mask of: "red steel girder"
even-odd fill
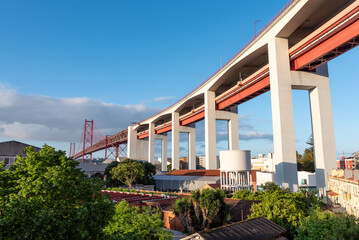
[[[291,61],[291,65],[293,70],[306,70],[310,71],[322,64],[351,49],[358,45],[359,27],[359,20],[357,20],[342,30],[311,49],[302,55],[298,57]]]

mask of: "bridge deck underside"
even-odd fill
[[[299,40],[297,45],[289,51],[291,69],[298,71],[314,71],[320,65],[325,63],[351,49],[359,45],[359,6],[357,6],[329,26],[326,26],[321,32],[315,31],[304,38],[309,41],[301,43]],[[263,67],[255,73],[248,77],[244,83],[237,83],[216,97],[216,110],[228,110],[270,90],[270,77],[268,65],[262,62]],[[74,158],[104,149],[109,146],[116,146],[127,142],[127,129],[110,137],[108,141],[105,139],[95,144],[88,148],[83,152],[77,153]],[[180,125],[185,126],[203,120],[205,115],[204,109],[204,105],[201,105],[187,113],[180,116]],[[173,129],[170,120],[155,127],[155,134],[167,133]],[[148,130],[138,132],[138,139],[148,138]]]

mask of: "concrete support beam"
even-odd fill
[[[196,151],[195,132],[195,128],[190,127],[180,126],[179,132],[186,132],[189,134],[189,138],[188,142],[189,144],[188,149],[189,153],[188,162],[188,169],[193,170],[197,169],[196,168]]]
[[[160,135],[160,134],[155,136],[155,139],[161,139],[161,170],[163,171],[167,171],[167,136],[165,135]]]
[[[318,87],[309,91],[311,109],[312,121],[313,134],[314,146],[315,162],[316,170],[316,179],[317,187],[325,196],[325,187],[327,184],[327,176],[330,172],[332,168],[336,168],[336,150],[332,109],[329,82],[329,78],[325,81],[321,81]]]
[[[149,129],[148,146],[148,162],[154,164],[155,156],[155,128],[154,130],[155,125],[154,123],[150,123],[149,125]]]
[[[229,145],[228,149],[231,150],[239,150],[239,129],[238,114],[236,111],[232,112],[222,111],[216,111],[216,119],[219,120],[227,120],[228,122],[228,145]]]
[[[204,95],[205,96],[204,100],[205,106],[205,145],[206,165],[206,169],[217,169],[216,144],[216,120],[215,97],[215,92],[213,91],[206,91]]]
[[[128,140],[127,153],[127,157],[131,159],[136,159],[137,141],[138,141],[137,136],[137,131],[135,130],[135,126],[129,126],[128,129]]]
[[[268,46],[270,78],[273,131],[274,151],[274,156],[276,164],[276,184],[282,185],[284,187],[289,187],[293,192],[298,190],[295,137],[293,110],[290,65],[289,66],[288,39],[279,38],[275,37],[269,41]]]
[[[179,169],[179,113],[177,112],[172,112],[172,169]]]
[[[334,127],[330,91],[329,78],[327,77],[305,72],[298,72],[292,71],[292,85],[294,89],[305,89],[309,90],[309,94],[311,114],[314,148],[315,166],[317,188],[321,194],[326,195],[327,175],[330,174],[331,169],[336,168],[336,151]]]

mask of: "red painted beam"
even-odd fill
[[[294,70],[298,70],[303,67],[312,62],[343,44],[359,35],[359,20],[356,21],[331,37],[321,43],[313,48],[302,55],[292,60],[291,65],[294,69]]]
[[[146,134],[139,135],[138,138],[139,139],[143,139],[149,137],[149,133],[144,133]]]
[[[203,111],[199,112],[192,116],[183,120],[180,120],[180,125],[183,126],[193,123],[194,123],[203,119],[204,119],[205,115],[204,109]]]
[[[224,109],[229,106],[233,104],[235,104],[244,99],[269,87],[270,83],[270,80],[268,75],[267,77],[252,85],[242,91],[241,91],[222,101],[217,103],[217,106],[216,106],[218,110]]]
[[[156,134],[164,133],[172,130],[172,125],[169,125],[160,129],[156,130],[155,131]]]

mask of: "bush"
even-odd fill
[[[302,219],[299,226],[297,230],[298,234],[294,239],[312,239],[339,240],[355,240],[359,239],[359,221],[353,216],[347,215],[340,217],[337,216],[331,212],[323,212],[318,208],[310,212],[309,216]]]
[[[130,207],[127,201],[122,201],[116,205],[115,214],[110,221],[108,225],[104,230],[104,231],[108,239],[125,240],[141,240],[143,239],[154,240],[158,239],[163,240],[168,239],[172,239],[172,233],[162,228],[164,225],[161,219],[161,213],[156,209],[148,207],[144,207],[141,209],[138,207]]]

